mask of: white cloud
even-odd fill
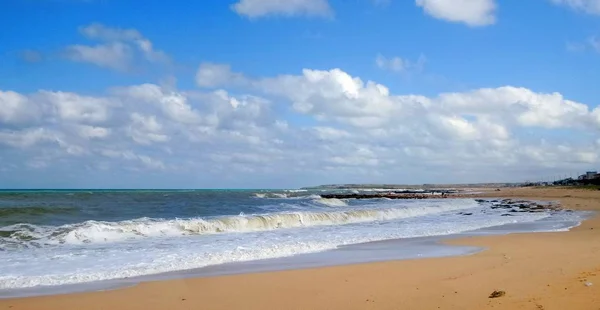
[[[142,84],[144,85],[135,86],[123,89],[120,92],[130,98],[147,102],[152,103],[159,107],[167,117],[174,121],[181,123],[185,123],[196,124],[200,122],[201,118],[197,111],[193,110],[191,106],[187,102],[187,98],[181,94],[176,92],[168,92],[163,90],[160,86],[152,84]]]
[[[129,29],[111,28],[101,24],[95,23],[84,27],[80,27],[80,33],[87,38],[93,40],[100,41],[103,43],[91,46],[79,44],[69,46],[65,48],[65,57],[73,61],[90,63],[99,66],[123,71],[130,70],[138,56],[141,55],[147,62],[154,63],[169,63],[169,58],[165,53],[154,49],[151,41],[143,36],[140,32],[134,29]]]
[[[20,131],[0,131],[0,142],[10,146],[24,148],[33,146],[41,142],[48,141],[57,141],[58,137],[57,133],[47,130],[43,128],[36,128],[34,129],[28,129]]]
[[[143,39],[143,37],[140,32],[134,29],[123,29],[106,27],[105,25],[97,23],[93,23],[89,25],[84,27],[80,27],[80,32],[85,36],[91,39],[101,40],[109,42],[120,41],[133,41]]]
[[[65,50],[65,54],[68,59],[78,62],[87,62],[102,67],[120,70],[127,70],[133,57],[132,51],[128,45],[117,43],[104,44],[92,46],[78,45],[74,45],[68,46]]]
[[[80,125],[77,127],[77,131],[80,136],[87,139],[99,139],[106,138],[110,135],[111,131],[110,129],[102,127],[85,125]]]
[[[554,3],[558,5],[562,5],[567,6],[573,9],[584,12],[590,14],[600,15],[600,0],[550,0]]]
[[[83,96],[77,94],[65,92],[56,92],[42,91],[38,94],[49,102],[56,110],[61,120],[71,122],[95,124],[107,121],[109,117],[109,106],[113,103],[103,98],[99,98]]]
[[[233,4],[231,7],[237,14],[246,16],[250,18],[257,18],[270,15],[293,16],[301,15],[327,17],[332,15],[333,12],[327,0],[289,0],[285,1],[277,0],[239,0],[239,2]]]
[[[448,93],[440,95],[437,101],[450,110],[457,112],[481,117],[485,116],[489,119],[493,119],[526,127],[557,128],[568,128],[592,125],[587,105],[567,100],[559,93],[546,94],[533,92],[527,88],[505,87],[481,89],[466,93]]]
[[[99,152],[102,156],[115,159],[122,159],[128,161],[133,161],[141,163],[144,166],[151,169],[155,169],[162,170],[166,168],[166,166],[163,161],[150,157],[146,155],[141,155],[129,150],[121,151],[114,150],[110,149],[104,149]],[[133,170],[139,170],[134,168]]]
[[[163,127],[157,120],[155,116],[145,116],[138,113],[133,113],[131,116],[131,123],[127,129],[127,134],[137,143],[146,145],[151,144],[155,142],[165,142],[169,140],[169,136],[162,133]]]
[[[329,127],[324,127],[318,126],[313,128],[313,129],[318,137],[323,140],[328,140],[335,141],[340,139],[349,138],[352,136],[349,132],[335,128]]]
[[[453,22],[464,23],[470,26],[484,26],[494,24],[496,20],[495,13],[497,6],[495,0],[415,0],[417,6],[422,7],[427,14],[435,18]]]
[[[222,85],[243,84],[247,82],[245,77],[241,74],[232,72],[230,66],[225,64],[203,63],[199,66],[196,76],[196,82],[198,86],[210,88],[218,87]]]
[[[11,91],[0,91],[0,126],[2,123],[11,124],[18,124],[30,121],[39,117],[40,113],[39,109],[34,105],[29,102],[28,98],[18,93]]]
[[[153,84],[143,84],[111,89],[106,95],[94,96],[64,92],[39,91],[30,95],[2,90],[0,97],[9,109],[0,110],[0,144],[3,166],[15,171],[32,168],[93,169],[116,176],[125,176],[122,171],[134,170],[143,178],[157,176],[157,182],[183,180],[170,186],[218,186],[234,180],[256,180],[258,175],[272,181],[281,177],[305,184],[342,181],[359,182],[371,177],[384,182],[432,182],[481,180],[488,174],[491,180],[506,179],[519,180],[542,172],[585,169],[599,162],[600,145],[594,137],[600,128],[600,108],[592,109],[584,104],[569,100],[559,93],[542,93],[524,88],[508,86],[427,96],[395,94],[384,85],[354,76],[340,69],[322,70],[306,69],[297,74],[252,78],[227,68],[227,77],[213,84],[221,87],[236,86],[234,91],[221,89],[201,90],[180,90],[173,86],[163,87]],[[554,131],[569,131],[572,135],[553,135]]]
[[[396,72],[408,72],[410,71],[419,72],[423,71],[426,60],[425,55],[420,55],[418,59],[414,62],[397,56],[389,58],[387,58],[379,53],[375,60],[376,65],[381,69]]]

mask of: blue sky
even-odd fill
[[[27,187],[193,187],[293,187],[326,183],[411,183],[515,181],[578,173],[598,167],[600,116],[599,102],[600,58],[600,0],[531,0],[527,1],[487,0],[351,0],[277,0],[188,1],[173,5],[162,1],[102,0],[6,0],[0,6],[0,43],[0,188]]]

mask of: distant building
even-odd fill
[[[596,171],[590,171],[586,172],[586,173],[584,178],[588,180],[596,178],[598,174]]]

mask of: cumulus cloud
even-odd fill
[[[246,16],[250,18],[257,18],[271,15],[290,16],[298,16],[300,15],[326,17],[332,15],[333,12],[327,0],[290,0],[286,1],[274,0],[239,0],[238,2],[231,5],[231,9],[237,13],[237,14]]]
[[[62,121],[69,122],[74,122],[84,124],[93,124],[102,123],[108,120],[109,116],[109,105],[115,104],[106,99],[83,96],[77,94],[65,92],[58,92],[40,91],[39,93],[40,99],[48,101],[49,105],[54,107],[56,114]]]
[[[435,18],[452,22],[463,23],[473,27],[490,25],[495,23],[496,20],[495,13],[497,5],[495,0],[416,0],[416,5],[423,8],[425,13]]]
[[[12,125],[25,123],[37,119],[39,116],[39,107],[31,103],[27,97],[12,91],[0,91],[0,106],[3,106],[0,110],[0,124]]]
[[[204,64],[198,69],[221,73],[197,80],[202,90],[185,90],[153,84],[140,84],[110,89],[103,95],[92,96],[67,92],[41,90],[30,94],[0,90],[0,103],[5,109],[0,110],[0,147],[3,151],[3,171],[58,169],[85,169],[120,176],[130,169],[145,177],[156,176],[158,184],[166,179],[182,181],[168,186],[190,187],[242,185],[252,187],[260,179],[272,186],[279,180],[287,180],[289,186],[336,182],[436,182],[522,180],[555,171],[559,172],[583,170],[599,162],[600,143],[593,139],[600,128],[600,108],[591,109],[587,105],[567,99],[559,93],[542,93],[522,87],[508,86],[438,94],[434,96],[395,94],[385,85],[353,76],[341,69],[321,70],[305,69],[297,74],[260,77],[252,77],[233,71],[228,65]],[[572,132],[575,139],[552,134],[557,131]]]
[[[87,45],[77,44],[66,47],[64,53],[65,57],[73,61],[90,63],[102,67],[123,71],[129,70],[134,65],[134,61],[140,56],[145,61],[151,63],[169,63],[169,58],[164,52],[154,49],[152,42],[135,29],[129,29],[113,28],[97,23],[92,24],[79,28],[79,32],[85,37],[91,40],[103,42],[95,45]]]
[[[551,0],[554,4],[566,6],[576,10],[584,12],[589,14],[600,15],[600,0]]]

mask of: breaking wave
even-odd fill
[[[213,218],[199,218],[166,220],[146,218],[116,222],[90,221],[74,224],[58,226],[40,226],[29,224],[18,224],[0,228],[0,244],[24,244],[39,246],[47,244],[71,244],[115,242],[152,237],[216,234],[223,233],[240,233],[315,226],[340,225],[415,217],[455,210],[477,207],[477,202],[473,200],[463,200],[459,201],[447,200],[446,201],[423,206],[369,209],[356,209],[340,211],[322,212],[294,212],[248,215],[229,216]],[[344,202],[340,201],[332,204],[339,204]]]
[[[288,194],[284,193],[254,193],[254,197],[259,198],[278,198],[280,199],[289,197]]]
[[[327,199],[318,197],[320,198],[315,199],[314,201],[320,204],[331,207],[344,207],[349,205],[343,200],[334,198]]]

